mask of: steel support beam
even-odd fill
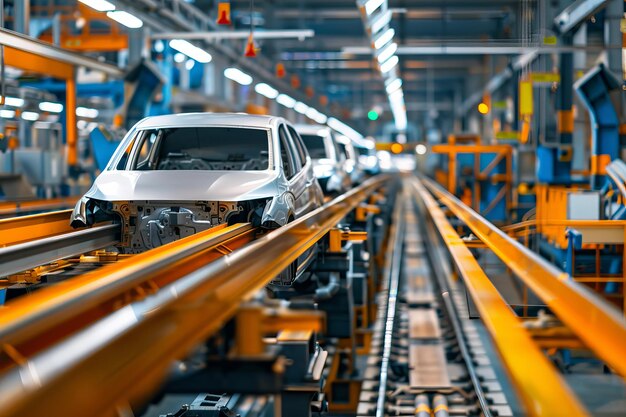
[[[35,39],[7,29],[0,29],[0,44],[10,48],[53,60],[63,64],[68,64],[74,66],[81,66],[92,70],[99,71],[116,78],[121,78],[124,74],[121,69],[113,65],[107,64],[91,58],[62,49],[47,43],[41,42]],[[39,67],[40,71],[45,71],[47,67]]]
[[[165,32],[152,34],[151,39],[175,39],[198,40],[203,40],[210,41],[231,39],[247,39],[250,34],[250,30],[234,30],[232,31],[189,32]],[[303,39],[315,36],[314,30],[262,30],[254,33],[254,39]]]

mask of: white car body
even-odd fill
[[[343,193],[351,188],[351,180],[349,175],[345,170],[346,159],[342,155],[335,138],[330,128],[319,125],[296,125],[295,128],[302,138],[309,151],[313,164],[315,174],[324,192],[330,195]]]
[[[100,218],[111,218],[122,223],[122,239],[119,250],[128,253],[141,252],[223,223],[249,221],[266,228],[278,227],[313,210],[323,204],[323,194],[313,172],[313,164],[299,137],[289,123],[278,117],[235,114],[191,113],[149,117],[137,123],[121,142],[104,171],[98,176],[90,190],[78,202],[72,215],[72,226],[79,227],[89,225]],[[234,146],[239,141],[259,149],[258,158],[244,158],[244,151]],[[203,159],[207,156],[221,155],[226,152],[228,156],[217,160]],[[179,152],[170,151],[181,148]]]

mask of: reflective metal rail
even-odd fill
[[[6,202],[0,202],[0,218],[5,218],[14,216],[21,214],[66,209],[74,206],[79,197],[60,197],[62,198],[47,199],[43,199],[28,201]]]
[[[389,244],[386,252],[385,281],[383,284],[383,290],[386,294],[386,299],[380,307],[385,309],[384,318],[383,341],[377,404],[376,405],[376,417],[383,417],[387,412],[385,405],[387,401],[387,391],[388,387],[387,383],[392,353],[392,345],[394,329],[397,325],[396,318],[399,291],[402,260],[403,239],[405,231],[405,217],[403,214],[405,200],[402,192],[394,201],[395,206],[393,214],[393,220],[390,226],[389,235]]]
[[[70,232],[75,230],[70,225],[70,217],[72,210],[62,210],[48,213],[17,217],[0,220],[0,247],[16,244]]]
[[[560,376],[557,370],[550,362],[525,328],[522,320],[516,316],[498,292],[463,241],[458,235],[435,200],[418,179],[412,179],[411,184],[419,203],[423,206],[445,244],[454,264],[474,302],[511,378],[512,383],[530,416],[587,416],[587,413]]]
[[[479,239],[510,268],[517,277],[545,302],[554,314],[600,359],[622,376],[626,376],[626,320],[617,310],[610,306],[600,297],[571,279],[568,274],[560,270],[507,235],[431,180],[423,178],[422,182],[454,215],[466,224]]]
[[[114,245],[120,238],[120,225],[114,224],[106,224],[62,234],[0,248],[0,276],[5,276],[36,267],[54,261]]]
[[[17,363],[0,377],[0,416],[58,416],[111,415],[128,409],[128,405],[145,399],[157,389],[175,359],[182,358],[232,318],[241,303],[252,296],[333,228],[360,203],[386,182],[389,177],[379,176],[368,181],[311,213],[231,253],[211,262],[198,255],[193,263],[187,258],[178,258],[168,275],[172,281],[152,296],[126,306],[33,356],[25,356],[18,350],[7,352],[12,340],[28,337],[28,331],[42,331],[50,317],[41,314],[21,326],[11,325],[20,316],[14,312],[10,319],[0,312],[0,342],[4,347],[4,354],[9,356]],[[72,313],[65,306],[68,302],[75,306],[82,304],[63,294],[53,294],[54,286],[34,294],[44,300],[50,295],[51,311],[66,311],[58,317]],[[115,281],[116,285],[123,285],[143,275],[149,284],[151,275],[141,273],[150,264],[137,262],[134,257],[126,261],[134,265]],[[79,291],[86,297],[95,292],[90,302],[96,304],[97,294],[108,289],[102,282],[95,282]]]
[[[29,357],[57,342],[71,333],[75,333],[120,308],[153,294],[157,291],[200,265],[208,263],[253,240],[256,231],[249,223],[230,226],[218,226],[172,243],[102,268],[73,279],[65,281],[8,304],[0,313],[0,342],[23,357]],[[16,365],[16,361],[0,357],[0,371]]]

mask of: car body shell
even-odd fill
[[[315,174],[326,195],[339,194],[343,193],[351,188],[351,179],[345,168],[346,161],[339,149],[335,137],[329,128],[319,125],[296,125],[295,129],[301,135],[319,136],[324,144],[325,158],[312,158]]]
[[[106,168],[96,179],[92,187],[78,202],[71,217],[72,225],[76,227],[89,225],[89,202],[150,202],[156,204],[172,202],[179,204],[208,201],[226,202],[265,201],[261,224],[268,227],[278,227],[311,211],[323,203],[323,194],[313,172],[313,163],[306,152],[296,155],[299,146],[303,147],[300,138],[291,138],[288,122],[279,117],[236,114],[190,113],[149,117],[137,123],[128,133],[121,142]],[[133,142],[139,131],[177,127],[218,127],[263,129],[267,131],[269,148],[267,170],[161,170],[143,171],[131,170],[128,163],[125,169],[116,169],[118,163]],[[281,157],[281,129],[288,134],[282,133],[287,146],[292,169],[295,173],[288,178],[283,168]]]
[[[358,154],[351,140],[345,136],[337,136],[336,140],[345,155],[344,169],[349,175],[351,179],[352,185],[357,185],[361,183],[365,177],[365,173],[362,169],[362,167],[359,163]]]

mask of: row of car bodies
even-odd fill
[[[92,187],[76,204],[71,219],[73,227],[85,227],[102,220],[112,220],[122,224],[122,237],[118,250],[124,253],[139,253],[224,223],[250,222],[265,229],[280,227],[322,205],[325,195],[341,194],[364,178],[357,151],[349,140],[335,137],[330,129],[319,126],[301,126],[297,129],[281,117],[215,113],[192,113],[149,117],[139,122],[126,134],[106,167],[96,179]],[[306,266],[306,259],[301,259],[298,270]],[[295,278],[293,274],[285,280]]]

